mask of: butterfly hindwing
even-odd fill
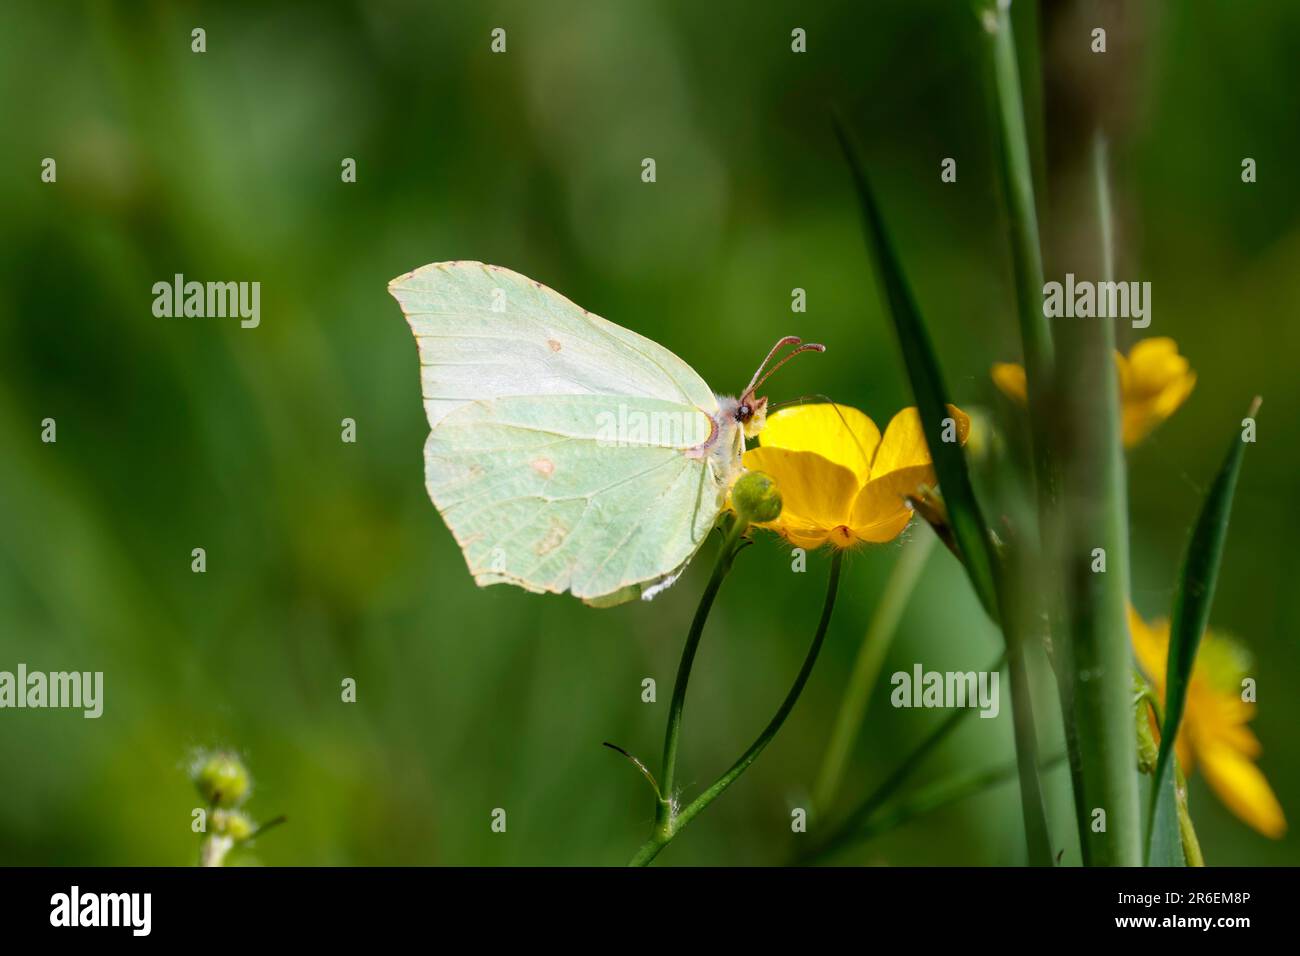
[[[425,443],[426,476],[429,493],[462,549],[471,572],[479,584],[512,583],[536,592],[569,592],[590,603],[618,603],[677,573],[697,550],[719,515],[726,492],[711,460],[684,453],[709,434],[709,418],[697,409],[667,400],[603,395],[545,395],[502,398],[462,405],[441,419]]]

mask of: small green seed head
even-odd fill
[[[194,774],[195,785],[201,797],[207,802],[217,807],[230,808],[240,806],[248,796],[251,788],[251,779],[246,769],[237,756],[223,751],[209,755],[199,763]]]
[[[219,809],[213,812],[213,827],[216,833],[230,837],[234,842],[239,843],[245,841],[253,834],[255,827],[250,817],[241,810],[223,810]]]
[[[752,471],[745,474],[737,480],[732,490],[732,501],[734,509],[739,516],[750,523],[762,523],[777,520],[782,510],[783,504],[781,495],[773,479],[765,473]]]

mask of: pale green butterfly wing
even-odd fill
[[[455,536],[478,584],[511,583],[535,591],[569,592],[601,607],[655,592],[674,579],[714,525],[735,467],[730,450],[735,436],[719,436],[726,453],[696,458],[686,453],[709,436],[718,401],[697,373],[661,345],[588,312],[541,284],[504,268],[473,262],[431,264],[393,280],[388,287],[401,306],[419,346],[424,404],[432,432],[425,446],[428,492]],[[652,435],[637,432],[646,421],[665,426]]]
[[[427,489],[460,546],[477,584],[511,583],[538,592],[569,592],[585,601],[603,606],[629,600],[673,578],[696,552],[714,524],[725,499],[726,485],[713,457],[690,457],[685,452],[709,436],[711,424],[705,413],[666,400],[597,395],[507,397],[461,406],[445,416],[430,434],[425,447]]]
[[[463,402],[507,396],[569,394],[595,394],[639,396],[676,402],[714,414],[717,410],[716,398],[701,377],[669,350],[644,337],[588,312],[544,285],[505,268],[476,262],[450,262],[427,265],[391,281],[389,291],[398,301],[418,342],[426,413],[431,427]]]

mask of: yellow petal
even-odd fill
[[[762,447],[814,452],[830,462],[846,467],[858,477],[859,483],[865,482],[871,460],[881,440],[880,432],[872,420],[862,412],[849,406],[827,403],[788,406],[769,415],[759,440]]]
[[[1155,687],[1158,695],[1162,700],[1166,671],[1169,635],[1169,622],[1165,619],[1158,620],[1148,625],[1131,604],[1128,607],[1128,621],[1131,640],[1135,655],[1142,670]]]
[[[1283,811],[1266,778],[1255,764],[1229,747],[1218,746],[1202,751],[1200,755],[1203,773],[1207,782],[1219,798],[1235,815],[1261,834],[1278,840],[1285,834],[1287,827]]]
[[[1013,363],[995,363],[992,367],[991,376],[995,384],[1005,395],[1021,404],[1027,404],[1027,385],[1025,369],[1021,366]]]
[[[812,452],[761,446],[744,453],[745,468],[764,472],[774,480],[782,497],[783,507],[781,517],[765,526],[786,532],[808,533],[818,529],[826,531],[846,523],[853,500],[858,490],[858,478],[852,471]]]
[[[1162,421],[1172,415],[1186,400],[1194,388],[1197,378],[1195,373],[1189,370],[1164,389],[1154,404],[1154,411]]]
[[[1157,395],[1171,384],[1187,375],[1189,368],[1188,360],[1179,354],[1177,346],[1173,339],[1166,337],[1154,337],[1138,341],[1131,349],[1127,358],[1130,374],[1128,384],[1130,393],[1135,397]]]
[[[1230,696],[1216,694],[1213,704],[1199,706],[1211,716],[1198,721],[1198,731],[1201,736],[1211,739],[1213,743],[1229,747],[1248,758],[1257,758],[1263,749],[1259,740],[1245,723],[1253,716],[1253,704],[1248,704]]]
[[[849,523],[850,530],[857,539],[868,542],[879,543],[891,541],[905,529],[913,513],[902,497],[919,483],[933,484],[933,472],[925,466],[895,471],[882,478],[871,481],[858,493]],[[930,471],[928,483],[923,473]],[[913,485],[909,480],[913,478],[919,479]]]
[[[931,457],[925,438],[918,410],[914,407],[908,407],[897,413],[888,425],[871,464],[870,477],[873,481],[899,470],[908,470],[921,466],[930,467]],[[958,407],[949,404],[948,411],[954,420],[956,436],[960,443],[965,444],[970,430],[970,420]],[[913,481],[904,493],[912,493],[919,481]],[[927,482],[933,485],[936,481],[931,477]]]
[[[811,550],[818,548],[825,544],[831,539],[832,535],[830,531],[825,529],[800,529],[787,526],[776,528],[793,546]]]

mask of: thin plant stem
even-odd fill
[[[688,682],[707,618],[723,581],[730,571],[748,524],[738,515],[734,515],[709,581],[702,595],[691,625],[679,664],[665,732],[660,791],[656,817],[656,831],[666,833],[670,831],[676,806],[674,790],[676,762]]]
[[[225,835],[212,834],[201,842],[199,863],[199,867],[223,867],[227,853],[236,845],[232,837]]]
[[[771,720],[751,745],[720,778],[677,814],[669,816],[667,826],[663,828],[657,826],[653,835],[638,851],[630,862],[631,866],[647,866],[670,841],[694,818],[731,786],[753,763],[780,730],[797,702],[811,674],[825,639],[837,597],[844,551],[836,548],[832,559],[826,594],[818,626],[801,667],[787,695]]]
[[[1031,866],[1052,866],[1055,858],[1047,821],[1046,804],[1038,769],[1037,724],[1034,717],[1030,671],[1030,633],[1036,622],[1029,586],[1033,573],[1027,564],[1025,552],[1019,544],[1013,543],[1004,548],[999,584],[998,600],[1002,613],[1001,623],[1006,643],[1014,743],[1021,770],[1019,783],[1028,861]]]
[[[922,531],[902,552],[893,568],[859,649],[813,791],[813,805],[817,812],[824,813],[830,809],[838,791],[847,762],[869,707],[873,691],[896,632],[898,623],[924,568],[937,536]]]
[[[984,14],[984,25],[989,37],[1001,179],[1008,210],[1009,235],[1016,304],[1024,354],[1034,469],[1034,483],[1040,521],[1039,544],[1043,550],[1054,551],[1054,511],[1060,486],[1050,431],[1056,379],[1056,354],[1051,328],[1042,309],[1043,264],[1033,176],[1015,42],[1008,3],[998,3]],[[1036,733],[1032,706],[1026,642],[1020,638],[1029,607],[1002,608],[1001,617],[1007,645],[1016,746],[1021,768],[1021,792],[1030,863],[1049,865],[1052,861],[1041,783],[1037,778]],[[1057,633],[1061,616],[1059,595],[1049,578],[1042,588],[1031,589],[1007,581],[1000,582],[1000,602],[1011,589],[1018,590],[1018,599],[1042,591],[1051,632]],[[1020,562],[1021,577],[1034,574],[1033,569]]]
[[[1030,409],[1045,400],[1054,365],[1054,345],[1049,325],[1042,309],[1043,267],[1031,160],[1026,129],[1018,63],[1008,4],[998,3],[995,10],[989,10],[984,22],[990,42],[1000,160],[999,167],[1009,214],[1008,220],[1017,310],[1023,343]]]
[[[1045,801],[1038,772],[1037,732],[1033,715],[1026,643],[1019,635],[1013,637],[1008,634],[1008,670],[1011,686],[1013,729],[1018,762],[1023,771],[1019,775],[1020,792],[1025,825],[1028,860],[1031,866],[1052,866],[1054,857],[1051,847],[1050,833],[1047,827]]]

